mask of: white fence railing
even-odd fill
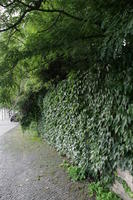
[[[9,120],[10,119],[9,110],[5,108],[0,108],[0,120]]]

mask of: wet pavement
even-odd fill
[[[4,121],[0,120],[0,136],[7,132],[18,125],[18,123],[14,123],[9,121],[10,120],[2,120]]]
[[[27,134],[23,134],[19,126],[18,126],[13,129],[12,128],[17,124],[9,124],[5,125],[0,123],[0,183],[0,200],[89,200],[88,195],[87,183],[80,183],[72,182],[62,167],[60,166],[63,160],[56,151],[45,142],[38,138],[32,137]],[[10,129],[11,129],[9,132],[5,132]]]

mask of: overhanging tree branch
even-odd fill
[[[24,6],[33,10],[36,9],[40,8],[40,7],[42,3],[43,2],[45,1],[43,0],[39,0],[35,2],[34,1],[34,5],[27,4],[24,2],[20,0],[17,0],[18,2]]]
[[[66,11],[59,9],[43,9],[39,8],[37,11],[51,13],[59,13],[67,16],[68,17],[72,18],[79,21],[83,21],[84,19],[73,15],[69,13],[66,12]]]
[[[56,24],[57,23],[60,16],[60,14],[59,14],[51,25],[47,28],[37,32],[40,33],[41,33],[49,30],[53,28]]]
[[[46,0],[45,1],[43,0],[38,0],[38,1],[34,3],[34,5],[27,4],[24,2],[20,0],[17,0],[17,2],[18,3],[24,6],[25,7],[25,11],[23,11],[23,13],[14,24],[8,25],[7,26],[7,27],[0,30],[0,32],[4,32],[9,30],[12,29],[17,28],[18,25],[21,24],[21,23],[25,17],[27,13],[33,12],[37,11],[35,12],[53,13],[58,13],[64,15],[68,17],[79,21],[83,21],[85,19],[76,16],[69,13],[64,10],[60,9],[45,9],[41,8],[41,4],[44,2],[45,4]],[[1,6],[6,8],[8,7],[15,3],[16,3],[16,1],[16,0],[12,1],[10,4],[5,5],[1,4],[0,5]]]
[[[3,5],[5,4],[0,3],[0,6],[4,8],[7,8],[12,5],[17,1],[15,0],[10,3],[8,4]]]
[[[20,17],[14,24],[10,25],[6,28],[0,30],[0,32],[4,32],[9,30],[12,29],[16,28],[22,21],[28,12],[30,12],[30,10],[28,10],[24,12]]]

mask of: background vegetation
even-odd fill
[[[133,131],[132,127],[133,115],[133,45],[133,6],[132,1],[117,0],[57,0],[53,1],[49,0],[1,0],[0,5],[0,104],[10,108],[18,110],[21,116],[20,121],[24,129],[28,129],[34,127],[34,131],[37,131],[59,150],[70,158],[83,172],[96,179],[109,179],[109,175],[113,173],[117,166],[128,169],[133,173]]]

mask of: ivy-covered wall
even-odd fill
[[[89,174],[94,177],[108,177],[104,175],[110,175],[119,166],[127,169],[133,172],[133,70],[128,68],[128,70],[119,70],[107,69],[101,73],[97,70],[89,70],[85,72],[71,73],[67,80],[63,81],[49,91],[43,99],[43,110],[38,127],[41,134],[49,143],[53,145],[61,152],[71,159],[71,161],[79,166]]]

